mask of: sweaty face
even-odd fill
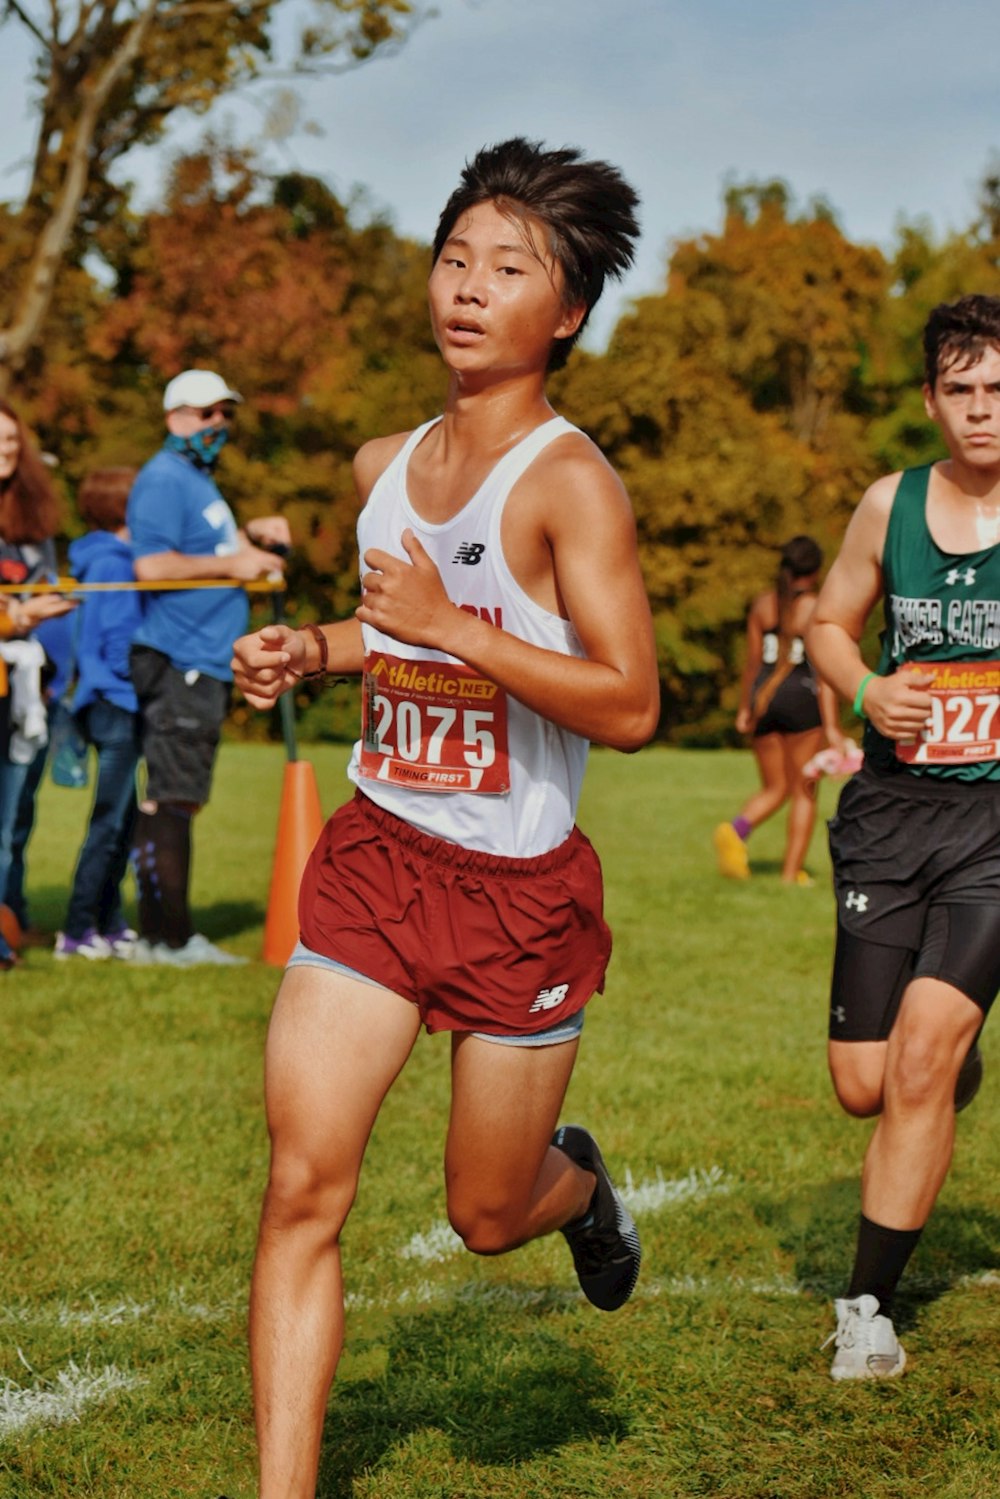
[[[580,324],[583,308],[565,308],[563,273],[547,249],[542,227],[531,220],[513,219],[501,213],[493,203],[481,203],[459,217],[433,268],[427,285],[433,333],[447,365],[457,374],[487,373],[505,375],[545,369],[554,338],[569,336]]]
[[[20,443],[17,424],[8,414],[0,412],[0,481],[9,479],[16,470],[20,454]]]
[[[975,467],[1000,466],[1000,350],[989,346],[975,363],[953,363],[940,369],[933,388],[925,385],[924,394],[926,411],[939,425],[952,458]]]

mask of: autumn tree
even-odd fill
[[[642,564],[656,619],[664,693],[665,728],[676,736],[714,739],[731,720],[742,657],[744,615],[750,596],[772,582],[778,548],[792,533],[810,531],[829,550],[838,542],[851,507],[874,470],[865,440],[871,402],[864,375],[876,313],[888,287],[888,270],[879,250],[850,243],[822,202],[797,213],[784,183],[772,182],[730,188],[726,196],[722,231],[678,244],[671,258],[665,293],[642,299],[620,324],[603,361],[581,360],[565,376],[564,399],[621,471],[636,506]]]
[[[899,228],[890,271],[891,287],[879,311],[878,355],[871,373],[871,383],[878,407],[869,429],[869,446],[881,472],[928,462],[944,455],[939,431],[926,415],[922,393],[923,369],[922,332],[933,307],[973,292],[1000,296],[1000,160],[987,168],[980,183],[975,217],[967,230],[938,238],[927,221],[904,222]]]
[[[426,313],[427,249],[400,238],[380,220],[357,226],[325,184],[297,173],[269,178],[248,154],[218,147],[184,157],[175,164],[162,209],[119,222],[107,253],[117,284],[90,329],[86,349],[104,384],[100,448],[119,462],[143,462],[162,440],[162,384],[181,367],[215,365],[247,397],[238,417],[236,438],[223,453],[222,483],[244,518],[276,511],[287,515],[297,544],[292,579],[306,613],[345,612],[356,600],[357,578],[351,562],[356,508],[350,465],[358,446],[376,433],[413,426],[442,398],[441,376]],[[93,439],[74,449],[64,444],[64,463],[72,473],[93,458]]]
[[[63,265],[80,263],[101,226],[122,207],[122,190],[114,184],[113,169],[133,146],[158,139],[172,115],[181,108],[204,112],[223,91],[260,77],[271,57],[274,15],[289,0],[2,0],[0,29],[20,27],[32,43],[37,135],[29,187],[21,206],[4,205],[5,234],[0,322],[0,395],[38,350]],[[312,20],[302,30],[298,66],[311,71],[354,64],[401,40],[421,13],[413,0],[313,0]]]

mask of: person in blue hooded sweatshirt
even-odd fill
[[[142,618],[139,593],[118,588],[86,595],[78,617],[75,644],[76,686],[72,709],[82,732],[97,751],[97,782],[89,824],[76,866],[64,929],[56,937],[55,958],[79,957],[92,960],[131,956],[137,935],[124,918],[122,891],[136,815],[136,771],[140,755],[138,703],[130,675],[129,652]],[[92,530],[71,544],[68,556],[74,576],[81,584],[134,582],[133,559],[124,517],[135,470],[120,467],[97,470],[86,476],[78,495],[78,510]]]

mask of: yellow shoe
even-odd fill
[[[800,869],[797,873],[794,880],[795,885],[801,887],[814,887],[815,881],[813,877],[804,869]]]
[[[713,834],[713,841],[717,855],[719,872],[725,877],[740,880],[748,880],[750,876],[749,858],[745,843],[730,823],[725,822],[718,825]]]

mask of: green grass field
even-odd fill
[[[716,877],[709,834],[755,782],[748,754],[650,751],[633,758],[593,755],[580,821],[602,852],[616,946],[606,994],[592,1005],[565,1116],[593,1127],[615,1176],[627,1187],[644,1242],[644,1270],[633,1302],[613,1317],[592,1310],[578,1292],[567,1248],[558,1236],[495,1261],[461,1252],[446,1227],[440,1166],[447,1105],[448,1041],[424,1037],[379,1119],[345,1246],[349,1343],[327,1422],[319,1493],[326,1499],[884,1499],[991,1499],[1000,1492],[1000,1205],[995,1180],[1000,1088],[986,1034],[987,1081],[975,1105],[961,1116],[955,1166],[905,1281],[896,1318],[910,1359],[907,1376],[888,1385],[837,1387],[828,1379],[831,1297],[843,1291],[854,1244],[859,1163],[869,1127],[840,1115],[825,1075],[824,1035],[833,914],[823,831],[814,840],[815,889],[786,889],[777,881],[782,827],[774,823],[755,836],[753,882],[734,886]],[[0,1499],[133,1499],[254,1494],[253,1444],[245,1340],[247,1290],[266,1155],[260,1085],[263,1038],[278,973],[256,962],[244,970],[131,970],[125,965],[60,964],[33,949],[20,969],[0,978],[4,1083],[0,1329]],[[194,898],[200,928],[250,957],[259,954],[283,764],[278,749],[226,746],[213,799],[197,825]],[[29,863],[35,920],[59,925],[87,798],[46,785]],[[311,751],[326,812],[346,797],[342,750]],[[829,814],[837,788],[823,787],[822,810]]]

